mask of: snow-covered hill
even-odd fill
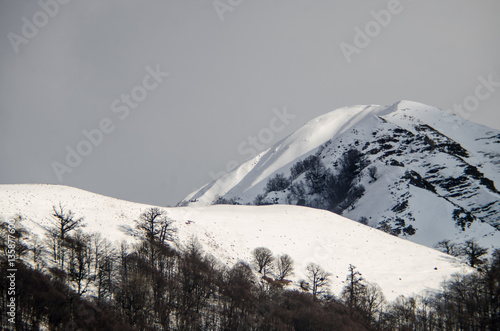
[[[397,295],[414,293],[438,288],[440,283],[452,273],[469,271],[461,262],[437,251],[393,236],[326,211],[298,206],[223,206],[164,208],[174,221],[180,246],[195,236],[207,252],[223,263],[232,265],[240,259],[250,261],[251,251],[258,246],[268,247],[276,254],[287,253],[294,259],[296,272],[292,279],[297,284],[298,279],[303,279],[306,265],[311,262],[317,263],[332,274],[332,290],[337,293],[341,290],[349,264],[354,264],[367,280],[379,284],[388,299],[394,299]],[[128,233],[134,228],[134,220],[150,206],[116,199],[65,186],[43,185],[0,185],[1,216],[4,220],[19,214],[24,216],[23,226],[33,233],[43,236],[51,218],[52,206],[60,203],[74,212],[76,217],[84,217],[84,232],[97,232],[117,243],[122,240],[135,241]]]
[[[330,206],[327,195],[312,191],[307,184],[307,169],[291,178],[291,168],[312,155],[316,156],[331,174],[338,174],[341,167],[339,163],[349,150],[357,150],[363,158],[363,164],[350,185],[362,187],[356,195],[357,199],[346,200],[343,206],[329,209],[353,220],[366,219],[369,225],[430,247],[445,239],[455,242],[462,242],[473,238],[483,245],[489,247],[497,247],[500,242],[500,193],[495,185],[500,183],[500,131],[467,121],[433,107],[409,101],[401,101],[391,106],[357,106],[341,108],[312,120],[294,133],[233,171],[187,196],[181,204],[204,206],[214,203],[217,199],[242,204],[255,204],[257,196],[259,203],[286,204],[303,204],[326,209]],[[276,191],[265,191],[269,179],[281,173],[290,180],[287,187]],[[376,172],[373,177],[369,175],[370,171]],[[299,185],[304,190],[297,193]]]

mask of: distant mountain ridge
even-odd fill
[[[353,220],[361,221],[390,233],[431,247],[444,238],[458,243],[473,238],[491,248],[500,241],[500,193],[495,184],[500,182],[500,131],[467,121],[433,107],[409,101],[401,101],[389,106],[357,106],[340,108],[310,121],[297,131],[231,172],[186,197],[183,204],[192,205],[207,205],[215,203],[252,204],[299,204],[333,211]],[[348,158],[355,155],[359,159],[353,159],[350,170],[342,173]]]

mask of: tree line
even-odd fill
[[[367,280],[355,266],[349,265],[343,291],[335,296],[329,289],[331,274],[315,263],[306,267],[306,277],[293,287],[289,278],[296,272],[293,259],[287,254],[275,255],[266,247],[257,247],[252,252],[252,259],[249,263],[239,262],[232,266],[223,265],[204,251],[200,244],[194,239],[182,246],[176,244],[175,222],[160,208],[149,208],[139,215],[134,232],[139,239],[133,246],[123,242],[117,246],[98,234],[89,234],[82,231],[83,220],[61,206],[53,206],[53,222],[44,239],[32,236],[20,226],[16,232],[17,286],[17,329],[77,330],[81,329],[138,330],[420,330],[494,330],[500,328],[500,250],[494,251],[489,261],[482,256],[475,272],[454,276],[444,282],[440,291],[423,296],[399,297],[394,302],[387,302],[380,288]],[[0,275],[4,280],[7,274],[6,244],[2,235]],[[7,286],[3,281],[0,285],[0,310],[4,312],[8,301]],[[9,328],[6,315],[1,315],[1,327]],[[22,225],[22,216],[16,220]]]
[[[16,248],[17,271],[16,312],[16,329],[85,330],[99,329],[122,330],[268,330],[282,329],[313,330],[329,329],[337,324],[348,330],[369,330],[369,322],[354,318],[341,302],[323,300],[319,295],[323,293],[320,277],[323,269],[312,270],[314,294],[307,290],[291,290],[287,279],[293,272],[293,260],[287,254],[271,258],[273,266],[265,265],[259,274],[257,258],[250,264],[239,262],[232,266],[226,266],[204,252],[200,244],[194,239],[182,246],[177,245],[174,223],[163,210],[156,208],[146,209],[136,221],[134,233],[140,240],[131,245],[124,242],[118,246],[99,235],[82,232],[84,220],[60,204],[53,207],[52,224],[43,238],[32,236],[22,228],[23,217],[17,217]],[[6,285],[3,281],[0,285],[0,311],[7,312],[8,295]],[[7,277],[6,254],[1,254],[0,278]],[[12,327],[3,313],[0,325],[5,329]],[[6,241],[0,241],[0,249],[4,253],[8,247]]]

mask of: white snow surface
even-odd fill
[[[237,206],[219,205],[215,206],[163,208],[174,222],[177,233],[177,245],[181,247],[192,238],[196,238],[208,254],[212,255],[222,263],[231,266],[239,260],[250,262],[252,249],[262,246],[271,249],[275,255],[287,253],[295,260],[295,273],[290,279],[296,287],[299,280],[305,278],[305,268],[309,262],[317,263],[331,274],[331,290],[338,295],[343,287],[349,264],[354,264],[366,280],[380,285],[387,299],[392,300],[399,295],[408,295],[436,290],[445,279],[454,273],[470,272],[469,268],[456,259],[432,249],[393,236],[327,211],[303,207],[284,205],[262,206]],[[5,220],[19,214],[24,217],[23,226],[33,233],[43,237],[46,227],[51,225],[52,206],[61,204],[74,212],[76,217],[84,217],[84,232],[98,232],[117,244],[122,240],[133,242],[137,239],[126,233],[135,226],[134,220],[146,209],[153,206],[125,201],[66,186],[31,184],[16,185],[0,185],[0,196],[1,218]]]

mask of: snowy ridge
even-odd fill
[[[303,278],[306,265],[311,262],[317,263],[332,274],[331,289],[338,294],[342,288],[349,263],[355,265],[366,279],[379,285],[388,299],[392,300],[397,296],[437,289],[442,281],[453,273],[470,271],[460,261],[432,249],[395,237],[329,212],[315,209],[295,206],[225,206],[164,208],[178,230],[178,245],[182,246],[192,237],[197,238],[205,250],[223,263],[233,265],[239,258],[249,262],[252,249],[260,246],[269,247],[275,254],[288,253],[295,261],[295,275],[290,278],[296,286],[299,279]],[[128,234],[139,214],[151,206],[115,199],[66,186],[44,185],[0,185],[1,217],[5,219],[21,213],[25,219],[23,226],[33,233],[43,236],[46,228],[49,224],[52,206],[60,202],[75,213],[75,217],[84,217],[84,232],[99,232],[105,237],[117,243],[122,240],[132,241],[136,240]]]
[[[458,242],[476,238],[482,245],[492,248],[500,243],[500,193],[494,183],[500,183],[500,132],[446,113],[437,108],[410,101],[401,101],[389,106],[357,106],[340,108],[310,121],[303,127],[259,156],[218,180],[211,183],[207,189],[191,195],[187,198],[189,205],[210,205],[218,196],[244,204],[252,204],[258,195],[265,193],[265,200],[271,203],[286,204],[297,204],[297,200],[290,197],[290,190],[264,193],[268,179],[279,173],[289,176],[291,167],[297,162],[317,153],[325,166],[335,173],[338,160],[350,149],[355,149],[362,153],[369,165],[377,168],[377,180],[370,180],[367,169],[363,168],[355,183],[365,187],[364,195],[341,214],[353,220],[367,219],[370,226],[383,227],[395,235],[404,236],[410,240],[431,247],[439,241],[446,239]],[[303,175],[293,182],[305,181]]]
[[[331,138],[333,134],[341,134],[366,117],[375,114],[381,114],[388,111],[383,107],[373,105],[371,106],[356,106],[340,108],[310,121],[295,132],[273,146],[222,177],[206,185],[201,189],[192,193],[182,200],[204,206],[212,204],[216,197],[228,194],[232,196],[239,196],[247,192],[261,191],[268,177],[277,172],[292,165],[299,156],[303,157],[315,152],[319,147]]]

